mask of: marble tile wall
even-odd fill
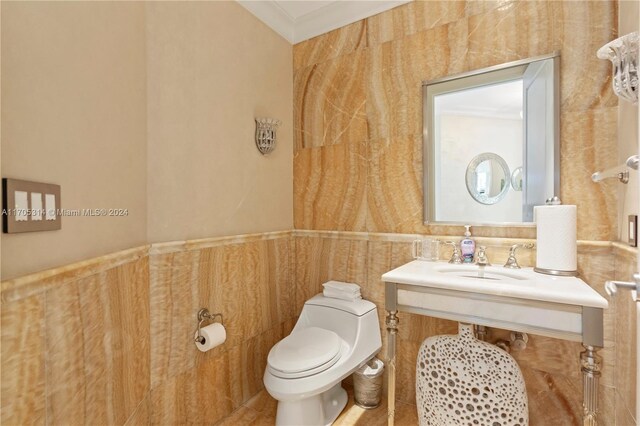
[[[613,1],[504,1],[416,1],[294,45],[294,223],[297,229],[462,235],[462,228],[422,224],[422,171],[421,82],[427,80],[519,59],[561,51],[561,197],[565,204],[578,204],[578,239],[613,241],[617,236],[615,184],[596,185],[589,180],[593,170],[616,165],[617,101],[611,89],[609,65],[594,56],[597,49],[617,34],[617,3]],[[476,236],[535,238],[535,229],[526,227],[513,228],[479,227],[474,230]]]
[[[139,412],[150,389],[149,317],[150,313],[147,247],[129,250],[60,269],[2,283],[2,319],[1,424],[94,424],[98,422],[106,424],[124,424],[134,412]]]
[[[159,244],[121,252],[2,283],[1,424],[213,424],[225,417],[263,389],[262,378],[269,349],[291,331],[297,315],[292,263],[294,242],[289,231],[244,236]],[[202,306],[223,314],[228,337],[226,343],[206,353],[198,352],[193,343],[197,312]]]
[[[290,264],[293,242],[288,233],[277,233],[270,237],[240,242],[208,245],[202,244],[198,247],[168,244],[161,247],[152,246],[150,253],[151,322],[158,331],[151,334],[151,369],[150,424],[213,424],[234,411],[263,388],[262,378],[268,352],[274,344],[288,334],[297,315],[292,271]],[[202,306],[223,314],[228,338],[224,344],[206,353],[197,352],[193,343],[196,313]]]
[[[321,291],[322,282],[331,279],[360,283],[364,297],[377,304],[381,329],[384,333],[384,292],[380,274],[411,260],[410,245],[415,235],[319,231],[296,231],[151,245],[2,283],[2,423],[7,424],[83,423],[140,424],[213,423],[223,419],[263,389],[262,378],[269,348],[289,333],[305,300]],[[577,423],[581,412],[581,388],[578,364],[579,344],[531,335],[527,350],[513,353],[525,375],[530,399],[532,425]],[[605,317],[602,388],[603,424],[628,424],[634,411],[633,353],[635,348],[634,305],[620,298],[612,300]],[[431,335],[456,333],[456,323],[408,314],[400,314],[398,377],[398,401],[415,405],[415,360],[422,340]],[[626,279],[635,269],[635,252],[620,244],[592,241],[579,243],[579,268],[584,279],[600,292],[607,277]],[[192,344],[197,309],[205,306],[223,313],[228,336],[225,344],[207,353],[196,352]],[[506,261],[508,247],[521,239],[479,238],[477,242],[488,246],[488,256],[496,265]],[[522,265],[533,265],[536,253],[523,251],[519,257]],[[491,329],[491,341],[507,337],[507,331]],[[386,359],[386,337],[383,332],[383,348],[379,356]],[[449,255],[449,249],[441,249],[442,259]]]
[[[628,292],[620,292],[618,296],[611,299],[611,303],[615,308],[616,312],[615,323],[615,342],[616,346],[615,359],[615,381],[616,425],[636,424],[636,373],[637,320],[636,315],[637,306]],[[615,262],[615,279],[622,281],[633,281],[633,275],[637,270],[637,249],[616,242],[614,246]]]
[[[380,275],[411,260],[411,241],[416,236],[407,234],[379,234],[321,231],[296,231],[296,278],[297,310],[301,309],[304,300],[321,290],[321,283],[330,279],[349,281],[361,284],[363,297],[376,303],[383,337],[383,348],[378,356],[385,360],[387,346],[384,331],[384,290]],[[529,395],[531,425],[564,424],[579,424],[581,419],[582,388],[579,362],[580,344],[531,334],[527,350],[512,353],[524,373]],[[415,362],[420,345],[425,338],[433,335],[457,333],[457,323],[405,313],[401,313],[398,343],[398,380],[397,389],[398,401],[415,405]],[[626,372],[617,369],[620,355],[616,347],[618,343],[615,321],[618,317],[615,302],[605,314],[605,348],[599,353],[603,358],[603,375],[601,381],[602,424],[615,424],[616,411],[626,412],[620,406],[618,393],[626,390],[616,389]],[[604,295],[603,282],[614,276],[615,260],[611,244],[607,242],[579,242],[579,270],[583,279]],[[518,240],[495,238],[480,238],[477,242],[488,246],[488,257],[495,265],[506,262],[509,246]],[[524,267],[535,264],[535,252],[522,251],[518,258]],[[491,329],[490,342],[508,338],[508,330]],[[445,258],[450,255],[450,249],[442,249],[441,256]],[[616,424],[628,424],[620,421]]]

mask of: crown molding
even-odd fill
[[[236,0],[239,4],[263,22],[273,30],[291,43],[295,44],[294,32],[295,22],[275,1],[271,0],[258,1],[252,0]]]
[[[237,0],[237,2],[279,34],[293,44],[303,41],[366,18],[380,13],[411,1],[412,0],[384,0],[378,1],[366,0],[354,1],[346,0],[334,2],[294,19],[281,8],[276,0]]]
[[[336,1],[323,7],[302,16],[295,21],[294,39],[296,43],[309,39],[344,26],[380,13],[411,1],[412,0],[388,0],[384,1]]]

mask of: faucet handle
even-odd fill
[[[479,245],[478,250],[476,257],[476,264],[482,266],[491,266],[491,264],[488,260],[486,253],[486,246],[480,246]]]
[[[517,261],[516,256],[516,251],[518,248],[533,249],[536,245],[532,243],[527,243],[525,244],[515,244],[511,246],[508,259],[504,266],[506,268],[515,269],[519,269],[521,268]]]
[[[449,263],[456,264],[462,264],[463,262],[461,254],[458,243],[456,243],[452,241],[445,241],[444,244],[447,245],[451,245],[453,248],[453,252],[451,257],[449,261]]]

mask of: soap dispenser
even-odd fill
[[[463,263],[473,263],[474,259],[475,249],[475,241],[471,238],[470,225],[465,225],[466,230],[464,234],[465,238],[461,240],[460,244],[461,252],[463,260]]]

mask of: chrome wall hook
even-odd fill
[[[223,324],[223,316],[221,313],[217,313],[211,314],[207,308],[203,308],[198,311],[197,316],[198,321],[197,332],[196,330],[197,336],[193,339],[197,343],[204,344],[206,339],[201,335],[201,331],[202,325],[204,321],[209,321],[214,322],[217,317],[221,318],[220,319],[220,323]]]

